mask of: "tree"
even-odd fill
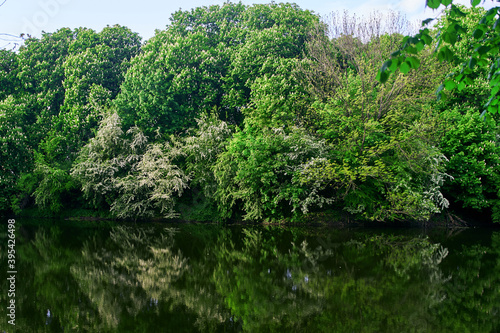
[[[475,212],[486,212],[491,209],[494,222],[500,222],[500,200],[498,194],[500,190],[500,150],[497,137],[498,125],[494,119],[481,119],[477,109],[468,109],[465,114],[461,114],[462,109],[456,108],[451,110],[443,111],[442,117],[446,120],[443,123],[443,135],[440,143],[441,151],[450,159],[447,163],[445,172],[451,176],[444,184],[443,191],[453,204],[451,208],[460,209],[471,209]]]
[[[500,19],[500,7],[494,7],[485,12],[480,18],[473,18],[471,24],[463,24],[473,16],[472,12],[464,11],[464,8],[453,4],[453,0],[427,0],[427,6],[433,9],[437,9],[443,4],[446,8],[446,23],[439,27],[436,35],[426,26],[435,19],[431,18],[423,21],[423,28],[415,36],[406,36],[403,40],[401,48],[392,54],[389,60],[384,63],[378,74],[378,79],[382,82],[386,82],[390,74],[395,72],[399,69],[402,73],[406,73],[411,69],[416,69],[420,66],[416,56],[427,46],[435,45],[435,55],[439,61],[444,61],[454,64],[461,64],[460,69],[452,72],[448,75],[441,86],[437,89],[438,98],[442,97],[443,90],[463,89],[466,85],[470,85],[477,74],[474,70],[476,66],[489,66],[489,71],[482,75],[489,84],[489,99],[483,105],[483,116],[487,111],[491,116],[498,112],[500,97]],[[459,58],[460,54],[452,47],[468,33],[472,34],[466,60]],[[471,0],[471,4],[474,8],[480,4],[482,0]]]
[[[21,176],[21,174],[28,171],[32,165],[31,147],[29,145],[27,136],[22,127],[22,119],[16,111],[16,106],[12,96],[2,101],[0,99],[0,157],[1,161],[0,166],[0,212],[6,211],[10,210],[13,198],[16,193],[16,186]]]
[[[295,76],[298,63],[307,53],[306,44],[315,26],[319,24],[319,18],[307,10],[301,10],[297,5],[289,4],[273,4],[267,5],[258,5],[248,8],[244,15],[245,19],[244,24],[250,27],[245,34],[245,43],[240,44],[232,56],[232,61],[229,74],[226,82],[227,86],[225,100],[231,107],[241,108],[244,115],[258,122],[257,126],[266,127],[275,127],[284,125],[299,126],[303,119],[307,95]]]
[[[242,110],[252,107],[251,92],[256,86],[256,79],[260,77],[278,75],[293,68],[293,63],[289,62],[284,70],[282,59],[301,59],[308,33],[320,19],[311,12],[302,10],[295,5],[283,4],[256,5],[248,7],[241,4],[226,3],[222,6],[201,7],[185,12],[180,11],[173,14],[170,25],[163,31],[158,31],[156,35],[146,43],[141,54],[133,60],[122,87],[122,91],[116,101],[117,109],[126,126],[138,125],[147,135],[152,135],[158,129],[163,133],[179,133],[195,125],[195,120],[201,113],[216,110],[220,119],[236,124],[242,124]]]
[[[113,113],[104,118],[101,122],[97,134],[81,150],[71,173],[82,185],[84,196],[91,201],[95,208],[109,207],[111,213],[118,218],[137,218],[152,217],[159,214],[165,217],[178,216],[174,210],[175,202],[175,195],[181,196],[190,178],[171,161],[180,153],[168,144],[155,143],[149,144],[146,136],[136,126],[124,132],[121,127],[121,121],[117,114]]]
[[[19,78],[22,83],[14,96],[19,105],[17,111],[24,114],[24,129],[27,133],[34,151],[34,169],[27,173],[21,185],[21,192],[27,196],[34,195],[36,204],[56,212],[69,203],[62,198],[75,199],[77,191],[76,183],[69,173],[78,152],[95,133],[96,128],[111,100],[117,95],[130,59],[139,52],[140,38],[137,33],[133,33],[127,28],[115,25],[106,27],[99,33],[87,28],[63,29],[51,34],[44,34],[40,40],[33,38],[28,39],[19,54]]]
[[[424,57],[420,70],[408,76],[394,76],[384,84],[380,84],[375,78],[379,63],[402,38],[398,27],[405,26],[406,22],[396,15],[387,18],[375,15],[360,21],[346,14],[342,17],[337,15],[333,24],[333,39],[326,36],[326,27],[319,27],[317,34],[308,41],[308,57],[301,65],[304,84],[316,100],[310,107],[310,127],[328,143],[332,153],[325,159],[315,161],[302,171],[301,179],[304,184],[316,182],[329,189],[338,203],[338,208],[343,209],[359,218],[372,219],[380,221],[398,219],[428,219],[431,215],[446,207],[448,203],[440,191],[445,176],[443,172],[445,158],[436,147],[434,109],[428,104],[433,100],[432,90],[442,71]]]
[[[220,155],[215,166],[215,174],[218,184],[216,195],[219,203],[219,208],[223,218],[230,218],[242,213],[245,220],[258,220],[265,219],[278,220],[291,217],[297,217],[311,210],[329,204],[332,200],[324,197],[321,185],[313,181],[309,183],[301,182],[301,173],[311,163],[326,156],[328,149],[324,141],[308,134],[304,129],[295,127],[285,130],[281,128],[254,129],[248,125],[244,131],[235,134],[229,143],[226,151]]]
[[[6,50],[0,50],[0,87],[2,87],[0,94],[0,101],[5,99],[8,96],[14,93],[18,89],[19,83],[17,79],[17,73],[18,61],[16,53],[12,51]]]
[[[447,65],[448,74],[437,90],[437,95],[440,102],[436,106],[441,114],[442,128],[439,132],[439,148],[448,159],[445,172],[452,177],[447,178],[443,186],[443,191],[452,203],[451,208],[461,212],[492,213],[493,221],[498,221],[499,185],[497,177],[498,161],[498,126],[496,122],[498,99],[498,65],[500,61],[498,57],[499,27],[498,6],[488,11],[476,6],[480,1],[473,1],[473,8],[451,5],[451,1],[446,1],[442,4],[448,5],[444,16],[440,18],[435,27],[435,31],[424,28],[415,37],[405,37],[403,47],[394,53],[391,59],[384,64],[385,72],[379,72],[379,79],[387,79],[389,73],[396,71],[398,67],[402,73],[409,71],[408,65],[415,59],[417,54],[423,54],[425,45],[435,45],[434,57]],[[440,3],[428,1],[428,5],[436,9]],[[489,118],[482,121],[478,118],[481,113]],[[407,65],[402,65],[405,56]]]
[[[227,3],[222,6],[201,7],[185,12],[180,11],[173,14],[169,25],[166,30],[160,31],[145,44],[140,55],[133,59],[122,86],[122,90],[116,101],[118,111],[126,127],[137,125],[148,135],[152,136],[159,129],[161,133],[178,133],[195,125],[195,119],[203,111],[209,112],[215,107],[221,110],[230,119],[234,110],[222,110],[223,81],[226,76],[232,50],[240,41],[236,38],[234,29],[240,24],[240,17],[245,8],[242,4]]]
[[[213,221],[218,219],[218,203],[216,193],[218,187],[216,178],[214,172],[215,166],[221,154],[225,152],[228,144],[233,134],[233,129],[227,122],[220,120],[216,114],[209,115],[205,113],[197,120],[197,127],[188,131],[189,135],[176,138],[172,137],[173,141],[172,143],[180,154],[176,157],[175,161],[180,168],[190,177],[189,190],[183,197],[178,209],[182,212],[182,218],[188,220],[193,220]]]

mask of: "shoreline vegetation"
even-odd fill
[[[142,224],[146,223],[176,224],[206,224],[239,225],[246,225],[251,226],[255,225],[272,226],[295,227],[305,226],[310,227],[324,227],[340,229],[363,228],[402,228],[439,229],[494,228],[500,228],[500,224],[492,223],[483,216],[460,216],[448,212],[433,216],[428,220],[423,221],[411,220],[384,221],[384,222],[368,220],[355,220],[348,214],[331,211],[318,212],[304,217],[299,221],[293,221],[290,219],[274,220],[252,221],[240,219],[234,219],[222,221],[211,220],[188,220],[180,218],[168,218],[156,217],[144,219],[119,219],[109,214],[102,214],[102,212],[96,212],[77,210],[72,210],[60,212],[57,216],[48,214],[45,212],[34,209],[29,209],[18,215],[8,215],[6,216],[24,220],[50,220],[59,219],[62,221],[81,222],[124,223]]]
[[[281,224],[326,224],[340,226],[372,225],[461,227],[497,224],[500,220],[500,135],[497,111],[480,117],[493,88],[485,78],[497,59],[486,55],[467,67],[467,82],[446,80],[446,90],[440,89],[436,98],[436,88],[470,57],[478,34],[474,24],[485,15],[484,9],[459,7],[461,17],[444,15],[428,33],[435,34],[444,26],[460,27],[461,35],[447,46],[453,61],[437,61],[434,45],[416,44],[419,55],[393,68],[382,84],[377,78],[380,66],[400,47],[405,35],[414,33],[411,23],[398,13],[375,13],[362,19],[348,13],[335,13],[323,18],[294,4],[275,3],[247,6],[237,2],[173,13],[168,26],[146,41],[126,27],[114,25],[97,32],[88,28],[64,29],[35,38],[28,38],[18,51],[0,50],[0,214],[79,219],[146,220]],[[490,102],[492,110],[499,107]]]

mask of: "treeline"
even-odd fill
[[[27,40],[19,52],[0,50],[0,211],[17,213],[35,208],[39,212],[60,214],[72,209],[84,209],[88,213],[121,218],[178,217],[193,220],[300,220],[322,212],[340,212],[349,218],[376,220],[427,220],[435,214],[445,212],[477,214],[500,221],[500,183],[499,132],[496,117],[480,118],[481,109],[491,90],[483,77],[490,65],[487,60],[473,67],[478,76],[437,101],[435,90],[448,72],[461,69],[438,62],[430,49],[400,69],[408,74],[392,75],[384,85],[375,78],[382,63],[397,49],[411,25],[401,16],[376,14],[361,20],[347,14],[331,16],[326,24],[318,15],[292,4],[245,5],[228,3],[173,13],[170,24],[143,44],[139,35],[122,26],[105,27],[100,33],[87,28],[65,29]],[[452,46],[458,64],[471,56],[470,40],[463,38]],[[467,14],[461,23],[472,40],[472,19],[480,17],[482,9],[463,9]]]

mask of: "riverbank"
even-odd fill
[[[111,221],[116,223],[125,222],[135,222],[139,223],[150,222],[173,223],[211,224],[242,225],[267,225],[271,226],[275,225],[288,226],[309,226],[314,227],[325,226],[337,228],[426,228],[446,228],[450,229],[483,227],[500,228],[500,225],[494,223],[485,216],[478,215],[474,216],[464,213],[460,215],[455,213],[449,212],[434,215],[428,220],[405,220],[383,221],[362,220],[356,219],[344,212],[326,211],[309,214],[299,221],[293,221],[289,219],[285,219],[277,221],[266,220],[262,221],[246,221],[239,219],[233,219],[222,221],[216,219],[210,220],[202,220],[179,218],[171,218],[167,219],[160,217],[156,217],[145,219],[118,219],[107,212],[82,209],[70,209],[62,211],[58,215],[51,214],[46,211],[33,208],[24,210],[21,214],[4,216],[7,218],[18,218],[61,219],[69,221]]]

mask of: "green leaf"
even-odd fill
[[[379,82],[383,83],[387,82],[389,76],[388,72],[384,71],[379,71],[379,73],[378,73],[376,78]]]
[[[457,34],[454,32],[447,31],[442,34],[442,39],[446,42],[453,45],[456,43],[457,39]]]
[[[480,46],[480,47],[476,49],[476,53],[477,52],[481,55],[483,55],[487,53],[489,50],[490,52],[491,47],[484,45]]]
[[[412,54],[418,54],[418,51],[416,47],[415,47],[409,46],[411,47],[407,47],[405,51],[407,52],[405,53]]]
[[[495,16],[497,12],[497,7],[494,7],[487,11],[487,12],[482,18],[479,23],[480,24],[489,24]]]
[[[445,6],[449,6],[452,2],[452,0],[441,0],[441,3]]]
[[[411,37],[409,40],[409,43],[413,44],[417,44],[419,42],[419,38],[415,37]]]
[[[416,47],[419,53],[425,46],[425,45],[421,40],[420,42],[416,44]]]
[[[456,83],[452,80],[448,80],[444,82],[444,87],[445,85],[446,90],[452,90],[456,87]]]
[[[489,107],[490,105],[493,106],[497,105],[499,101],[497,96],[492,96],[485,105],[485,107]]]
[[[471,4],[474,8],[475,7],[480,4],[481,0],[471,0]]]
[[[447,32],[452,33],[456,32],[457,30],[457,26],[459,25],[455,22],[451,22],[448,26],[446,30]]]
[[[406,63],[407,61],[410,65],[412,69],[418,69],[420,65],[420,60],[418,58],[411,56],[406,59]]]
[[[477,61],[474,57],[471,57],[469,63],[468,62],[468,67],[471,69],[476,65]]]
[[[392,63],[389,68],[389,69],[391,72],[395,72],[397,69],[399,65],[400,61],[400,59],[398,58],[394,59],[393,59]]]
[[[450,62],[453,61],[454,55],[454,53],[446,46],[442,48],[441,49],[438,53],[438,60],[442,61],[446,61]]]
[[[433,38],[428,34],[422,34],[421,38],[424,42],[427,45],[432,44]]]
[[[458,85],[458,90],[461,91],[465,88],[466,84],[464,81],[461,81]]]
[[[392,65],[393,61],[390,59],[384,62],[380,71],[383,72],[385,72],[388,68],[389,67]]]
[[[407,62],[403,62],[400,67],[400,69],[401,73],[405,74],[409,72],[410,68],[410,66]]]
[[[450,12],[451,16],[458,17],[465,17],[467,14],[463,12],[460,8],[455,5],[452,4]]]
[[[427,5],[429,8],[436,9],[441,5],[440,0],[427,0]]]
[[[495,96],[500,90],[500,86],[496,85],[498,86],[493,87],[490,94],[492,94],[489,96]],[[498,98],[500,98],[499,96]]]

